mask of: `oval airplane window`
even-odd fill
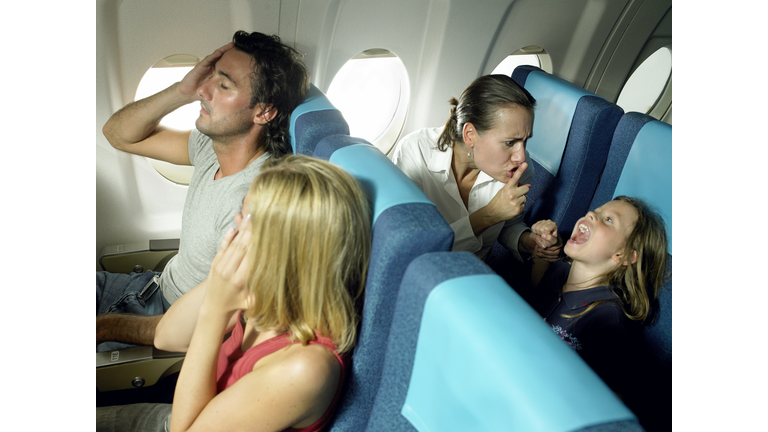
[[[662,118],[671,104],[671,74],[672,68],[671,51],[669,47],[662,47],[655,52],[645,60],[640,65],[632,74],[620,92],[617,103],[626,112],[639,112],[649,114],[658,119]]]
[[[552,64],[550,56],[543,48],[536,46],[529,46],[520,49],[509,55],[498,65],[494,69],[491,74],[502,74],[511,76],[516,67],[522,65],[530,65],[538,67],[547,72],[552,74]]]
[[[154,94],[181,80],[194,66],[199,60],[197,56],[187,55],[172,55],[160,61],[151,67],[142,78],[136,91],[135,100],[139,100]],[[161,120],[160,124],[169,128],[180,130],[189,130],[194,129],[196,120],[199,114],[199,106],[192,103],[181,107],[166,116]],[[147,158],[152,166],[166,179],[181,185],[188,185],[195,167],[176,165],[163,161]]]
[[[333,78],[326,96],[342,113],[350,128],[350,135],[366,139],[387,155],[399,137],[405,121],[410,94],[409,82],[405,66],[396,55],[386,49],[370,49],[350,59]]]

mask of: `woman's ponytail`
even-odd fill
[[[453,96],[448,102],[453,106],[450,110],[450,116],[444,127],[444,128],[437,142],[438,149],[441,151],[445,151],[452,146],[454,141],[463,141],[463,140],[458,131],[458,125],[456,112],[458,104],[458,100]]]

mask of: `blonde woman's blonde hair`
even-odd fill
[[[248,321],[259,330],[276,329],[290,334],[291,340],[299,340],[305,345],[315,338],[314,329],[334,341],[339,353],[351,351],[355,344],[358,319],[354,304],[363,293],[371,247],[371,214],[370,205],[358,182],[343,169],[324,161],[306,156],[291,155],[265,162],[249,191],[252,232],[252,246],[249,261],[251,274],[248,280],[248,288],[251,295],[246,314]]]

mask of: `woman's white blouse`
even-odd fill
[[[497,181],[481,170],[469,194],[468,209],[464,206],[451,168],[452,154],[451,147],[444,152],[437,150],[437,142],[443,127],[424,129],[411,133],[399,141],[388,156],[424,193],[436,206],[441,214],[451,226],[455,234],[453,251],[469,251],[484,259],[497,239],[512,252],[517,259],[523,261],[517,248],[520,235],[529,228],[524,223],[522,214],[508,221],[496,224],[486,229],[479,237],[475,236],[469,220],[469,215],[487,205],[505,183]],[[520,184],[530,184],[534,175],[534,166],[530,163],[520,180]],[[526,160],[530,159],[526,150]]]

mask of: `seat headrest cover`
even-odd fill
[[[427,298],[422,318],[410,382],[402,413],[418,431],[514,430],[527,431],[571,431],[591,425],[613,421],[637,419],[634,415],[572,349],[560,339],[532,308],[497,275],[473,275],[454,278],[441,283],[433,289]]]
[[[541,71],[531,71],[525,82],[525,87],[536,100],[535,116],[532,137],[528,140],[527,147],[533,159],[535,160],[554,176],[557,176],[574,114],[579,100],[583,96],[593,94],[565,80]]]
[[[289,132],[291,137],[291,144],[295,154],[297,145],[296,143],[295,128],[296,120],[302,115],[309,112],[324,110],[337,110],[323,93],[313,84],[311,84],[305,95],[304,101],[295,108],[291,115],[290,120]]]
[[[374,218],[372,219],[374,224],[381,213],[387,209],[396,205],[408,203],[426,203],[434,205],[415,184],[402,173],[399,168],[395,165],[377,148],[369,144],[352,145],[338,149],[330,157],[328,161],[345,169],[357,179],[372,201]]]
[[[659,212],[667,226],[668,246],[669,255],[672,252],[672,128],[669,124],[656,120],[646,123],[638,133],[630,150],[615,189],[613,197],[624,195],[642,199]]]

